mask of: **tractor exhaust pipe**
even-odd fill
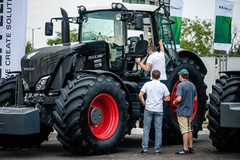
[[[69,24],[69,20],[67,12],[62,8],[61,7],[61,12],[63,19],[61,24],[62,26],[61,25],[62,33],[62,44],[67,46],[70,45],[70,34],[69,27],[70,29]]]

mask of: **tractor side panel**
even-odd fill
[[[86,43],[85,45],[86,47],[91,49],[86,55],[85,53],[86,59],[84,63],[83,69],[86,70],[90,69],[97,70],[109,70],[109,66],[108,62],[109,56],[109,49],[107,43],[104,41],[96,41],[98,42]],[[81,55],[81,52],[80,53]]]
[[[136,119],[137,118],[141,115],[142,112],[143,114],[143,108],[138,96],[139,92],[138,84],[134,82],[126,81],[124,81],[124,83],[128,89],[130,97],[131,109],[131,111],[132,113],[130,118]]]

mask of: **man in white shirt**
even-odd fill
[[[143,132],[144,130],[142,141],[142,149],[141,153],[147,153],[148,149],[149,136],[149,132],[151,128],[151,124],[153,118],[154,119],[155,135],[155,145],[154,149],[156,154],[160,153],[160,149],[162,141],[162,129],[163,109],[163,100],[166,101],[170,101],[170,94],[168,89],[165,84],[164,84],[159,81],[160,75],[161,74],[159,70],[156,69],[152,71],[152,81],[146,82],[141,89],[139,94],[139,98],[145,108],[144,113],[144,118],[143,122],[144,126]],[[144,94],[146,94],[146,103],[144,99],[144,98]]]
[[[152,72],[155,69],[159,70],[161,72],[161,76],[160,80],[167,80],[166,71],[165,61],[164,48],[162,40],[160,40],[159,43],[160,48],[160,52],[158,52],[156,47],[154,45],[150,45],[147,50],[149,56],[147,60],[146,65],[141,62],[140,58],[135,58],[135,62],[145,71],[149,71],[150,69],[150,76]]]

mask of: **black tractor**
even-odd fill
[[[206,107],[206,87],[204,80],[207,70],[200,58],[192,52],[184,50],[177,52],[171,28],[173,22],[169,20],[169,4],[160,2],[159,7],[150,5],[140,4],[114,3],[107,5],[99,5],[94,8],[78,6],[78,17],[69,17],[65,10],[61,9],[62,17],[57,17],[46,23],[45,35],[53,35],[53,21],[62,21],[62,45],[59,45],[37,49],[25,55],[21,60],[21,72],[11,72],[9,77],[1,80],[0,89],[0,146],[7,148],[30,148],[40,146],[43,141],[47,140],[50,133],[55,129],[58,134],[57,138],[68,151],[77,154],[98,154],[109,153],[115,150],[126,134],[131,134],[131,130],[136,127],[136,122],[139,121],[139,127],[143,126],[143,107],[138,98],[139,91],[145,82],[150,80],[149,73],[142,70],[134,61],[136,57],[140,57],[145,64],[147,57],[146,49],[149,44],[157,45],[159,40],[163,38],[166,55],[167,86],[171,94],[171,102],[164,104],[163,144],[182,143],[181,134],[176,117],[176,107],[172,102],[175,97],[178,84],[178,72],[185,67],[190,73],[189,80],[193,82],[197,88],[198,100],[194,105],[194,113],[192,122],[194,137],[197,138],[198,131],[202,129]],[[70,24],[78,25],[78,42],[71,45],[69,36]],[[150,137],[154,138],[154,134],[153,129]]]

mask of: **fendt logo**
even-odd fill
[[[178,10],[182,10],[182,7],[179,7],[171,6],[171,9]]]
[[[219,9],[227,10],[228,11],[232,11],[232,9],[230,8],[228,8],[224,6],[219,6]]]

